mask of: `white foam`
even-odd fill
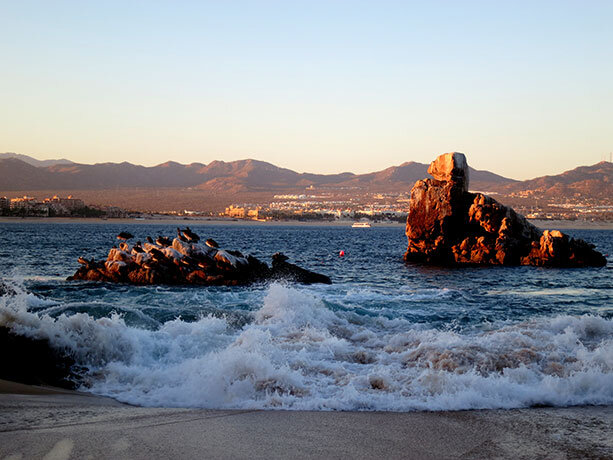
[[[265,291],[253,290],[252,295],[261,306],[255,311],[251,322],[237,329],[226,319],[207,316],[191,323],[177,319],[163,323],[156,331],[129,327],[119,313],[99,320],[83,313],[53,317],[29,311],[28,295],[24,292],[0,300],[0,323],[24,335],[47,338],[57,347],[65,349],[90,370],[84,389],[134,404],[152,406],[332,410],[436,410],[527,407],[537,404],[562,406],[580,404],[613,404],[613,321],[597,316],[562,316],[498,325],[471,332],[440,331],[399,319],[358,315],[349,310],[331,311],[315,290],[273,284]]]

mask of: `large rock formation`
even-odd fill
[[[605,257],[584,241],[571,238],[557,230],[542,232],[514,210],[481,193],[469,193],[468,165],[464,154],[455,152],[441,155],[431,163],[428,172],[435,178],[417,181],[412,190],[406,229],[408,245],[404,260],[444,265],[468,264],[489,265],[528,265],[570,267],[607,265]]]
[[[272,268],[251,255],[245,256],[238,251],[220,249],[214,240],[207,240],[206,244],[199,243],[199,237],[188,228],[178,231],[177,237],[172,239],[160,237],[154,242],[150,237],[144,245],[139,242],[132,246],[125,241],[133,236],[123,231],[117,238],[124,240],[116,247],[111,248],[105,261],[78,259],[82,266],[67,280],[85,280],[135,284],[142,285],[165,284],[221,285],[240,285],[271,280],[284,280],[308,284],[313,283],[332,283],[329,277],[303,269],[287,262],[287,257],[281,254],[274,254]]]

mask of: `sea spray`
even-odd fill
[[[539,405],[613,404],[613,320],[593,315],[536,317],[523,321],[499,321],[461,330],[436,329],[398,317],[391,318],[374,313],[363,315],[348,306],[356,300],[350,296],[342,303],[331,302],[325,291],[274,284],[267,288],[247,291],[254,306],[243,324],[223,314],[205,314],[190,322],[178,317],[148,328],[126,322],[124,312],[97,318],[86,313],[60,313],[55,302],[38,298],[17,285],[17,295],[3,297],[0,304],[0,324],[24,336],[48,339],[54,347],[67,351],[84,370],[81,389],[134,404],[149,406],[331,410],[389,410],[394,411],[529,407]],[[449,292],[431,292],[444,301]]]

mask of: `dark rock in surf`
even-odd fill
[[[481,193],[469,193],[468,165],[464,154],[455,152],[441,155],[431,163],[428,171],[435,178],[417,181],[411,191],[410,207],[406,228],[408,247],[404,257],[406,261],[446,265],[527,265],[565,267],[606,266],[606,257],[594,250],[594,246],[584,241],[571,238],[557,230],[542,232],[514,210]]]
[[[0,348],[2,352],[0,362],[0,379],[3,379],[30,385],[46,385],[72,389],[76,387],[77,375],[73,372],[75,363],[73,359],[52,347],[47,339],[37,339],[15,334],[8,327],[0,326]]]
[[[5,295],[15,295],[15,292],[10,286],[6,285],[0,278],[0,297],[1,297]]]
[[[331,284],[331,280],[328,276],[309,271],[295,265],[287,262],[288,258],[284,255],[280,253],[275,253],[272,258],[272,268],[271,279],[279,279],[292,281],[305,284],[314,284],[318,283],[327,284]]]

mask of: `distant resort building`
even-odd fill
[[[257,219],[259,218],[260,208],[255,208],[257,209],[251,209],[247,211],[247,217],[253,219]]]
[[[16,213],[20,215],[40,216],[43,217],[49,216],[49,207],[39,202],[33,197],[25,196],[17,198],[11,198],[9,208],[12,213]]]
[[[0,214],[5,215],[41,217],[66,216],[97,217],[95,216],[119,217],[126,213],[124,210],[114,207],[88,207],[82,199],[76,198],[71,195],[67,197],[62,197],[55,195],[50,198],[45,198],[41,201],[31,196],[13,197],[15,198],[0,197]]]
[[[24,195],[23,197],[15,198],[10,198],[10,209],[28,208],[32,208],[38,203],[34,197],[29,197]]]
[[[51,198],[47,198],[43,200],[43,204],[47,205],[56,215],[66,215],[71,214],[71,212],[77,209],[81,209],[85,207],[85,204],[83,200],[74,198],[71,194],[66,198],[62,198],[56,195]]]
[[[253,209],[244,206],[240,206],[230,205],[229,207],[225,208],[225,212],[222,214],[228,217],[240,219],[246,219],[258,220],[260,217],[261,207],[257,206]]]
[[[236,218],[241,218],[239,219],[245,218],[246,212],[245,208],[232,205],[231,205],[225,209],[225,215],[229,217]]]

